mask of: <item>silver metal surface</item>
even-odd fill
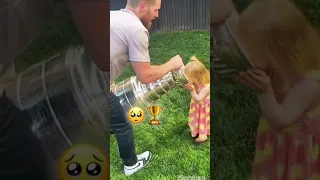
[[[87,143],[98,146],[107,152],[109,152],[107,140],[109,132],[108,123],[109,116],[107,94],[110,90],[109,78],[107,74],[100,71],[90,59],[87,55],[83,47],[79,46],[77,47],[71,47],[64,52],[56,55],[48,60],[35,65],[18,75],[13,79],[9,81],[5,81],[5,87],[8,97],[20,108],[25,112],[30,124],[30,127],[44,145],[47,150],[54,159],[58,160],[62,152],[67,148],[78,143]]]
[[[139,82],[136,76],[133,76],[118,83],[114,86],[111,90],[115,95],[119,97],[120,102],[126,111],[128,112],[131,107],[137,106],[142,107],[146,107],[150,105],[155,105],[156,101],[160,99],[161,96],[168,93],[172,89],[179,86],[182,86],[188,82],[183,73],[183,68],[178,70],[174,71],[167,74],[163,77],[152,83],[147,84],[143,84]]]
[[[235,35],[236,33],[236,28],[237,22],[239,18],[239,13],[234,9],[233,13],[229,18],[223,25],[215,27],[211,27],[211,52],[212,74],[214,75],[214,79],[219,80],[222,82],[231,82],[239,71],[245,70],[252,66],[248,58],[246,53],[239,47],[237,39]]]

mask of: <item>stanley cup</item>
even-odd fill
[[[46,60],[34,65],[23,72],[7,79],[2,79],[0,83],[4,84],[8,98],[24,112],[27,118],[29,126],[42,143],[51,156],[54,161],[58,161],[64,150],[75,144],[90,142],[90,144],[102,147],[106,152],[109,149],[105,143],[108,137],[109,127],[108,121],[109,117],[107,95],[110,89],[109,84],[109,75],[99,70],[86,52],[83,46],[76,46],[70,47],[65,51],[58,54]]]
[[[188,83],[188,81],[183,73],[183,68],[175,71],[170,72],[163,77],[152,83],[147,84],[143,84],[139,82],[136,76],[133,76],[127,79],[116,84],[111,90],[115,95],[119,97],[120,101],[127,113],[131,107],[137,106],[142,107],[145,109],[151,105],[155,105],[155,103],[162,95],[166,94],[173,88],[181,86]]]
[[[239,47],[237,38],[235,37],[236,32],[236,28],[237,22],[239,18],[239,13],[234,9],[231,15],[223,25],[215,27],[211,27],[211,57],[210,57],[212,64],[212,73],[215,79],[224,82],[233,82],[234,78],[239,71],[243,71],[252,66],[243,50]]]

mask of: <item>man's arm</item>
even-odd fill
[[[160,65],[151,65],[150,60],[149,52],[148,47],[149,49],[149,38],[148,34],[145,30],[141,29],[134,34],[130,37],[128,46],[129,50],[129,60],[130,60],[136,75],[138,79],[141,83],[146,84],[153,82],[164,76],[166,74],[174,69],[172,64],[170,61],[164,64]]]
[[[72,0],[68,0],[70,10],[72,11],[73,18],[75,23],[84,43],[86,49],[99,69],[103,71],[110,72],[110,58],[109,54],[110,48],[110,26],[109,22],[110,16],[110,0],[100,1],[88,1]]]
[[[224,23],[232,13],[234,9],[234,6],[231,0],[211,0],[210,9],[210,22],[211,26],[217,26]]]
[[[173,70],[173,67],[169,61],[164,64],[160,65],[152,65],[148,62],[136,62],[132,61],[131,63],[138,79],[141,83],[146,84],[151,83],[159,79],[168,73]]]

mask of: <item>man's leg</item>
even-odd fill
[[[34,135],[29,126],[26,118],[21,110],[14,106],[10,100],[6,96],[3,92],[0,96],[0,179],[23,179],[27,177],[33,179],[47,179],[48,165],[47,157],[46,152],[43,147],[39,139]]]
[[[127,119],[127,115],[122,106],[118,98],[114,94],[110,92],[108,96],[109,103],[110,109],[110,126],[111,130],[115,135],[117,140],[119,152],[122,159],[124,163],[124,171],[126,175],[130,175],[136,172],[142,168],[148,163],[151,158],[151,153],[147,151],[137,156],[135,150],[134,139],[133,128],[131,122]]]
[[[124,161],[124,165],[129,166],[131,166],[137,163],[137,159],[135,150],[134,137],[132,124],[128,121],[125,112],[120,103],[118,99],[115,95],[110,93],[109,97],[108,97],[110,105],[110,128],[113,133],[116,137],[117,139],[120,156],[123,160]]]

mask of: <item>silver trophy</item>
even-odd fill
[[[176,87],[182,86],[188,83],[187,79],[184,75],[182,67],[181,69],[171,72],[167,74],[163,77],[152,83],[147,84],[143,84],[139,82],[136,76],[133,76],[125,80],[118,83],[110,89],[120,100],[120,102],[124,108],[127,113],[132,107],[137,106],[145,109],[150,106],[155,106],[156,101],[160,99],[161,96],[168,93],[172,89]]]
[[[231,15],[223,25],[215,27],[211,27],[211,64],[212,62],[211,70],[213,75],[215,79],[221,82],[233,82],[234,78],[240,71],[244,71],[253,66],[248,59],[246,54],[238,45],[238,41],[235,35],[236,33],[236,28],[237,22],[239,18],[239,13],[234,9]]]
[[[65,51],[33,66],[12,78],[4,80],[1,83],[5,84],[5,88],[7,95],[16,106],[25,112],[31,129],[41,141],[51,156],[53,160],[59,160],[62,152],[71,146],[80,143],[96,145],[108,153],[109,149],[108,144],[109,125],[108,121],[109,117],[107,94],[110,90],[110,86],[108,74],[100,71],[86,53],[82,46],[71,47]]]

